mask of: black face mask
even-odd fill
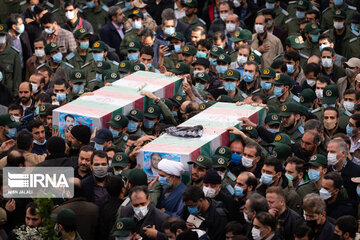
[[[334,233],[332,237],[332,240],[338,240],[342,239],[341,236],[338,235]]]
[[[306,220],[306,224],[311,228],[317,228],[318,226],[317,221],[315,220]]]

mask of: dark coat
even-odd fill
[[[349,200],[344,196],[343,192],[346,192],[344,191],[340,191],[338,196],[334,203],[330,203],[326,202],[327,207],[326,210],[326,215],[332,218],[337,219],[342,216],[347,215],[354,215],[352,216],[356,217],[356,210],[353,206],[350,200]]]
[[[147,11],[152,17],[156,22],[157,25],[161,25],[162,23],[162,19],[161,15],[163,11],[164,10],[168,8],[174,9],[174,2],[171,0],[163,0],[158,3],[157,4],[155,0],[148,0],[147,3],[146,9]]]
[[[0,105],[2,105],[8,107],[12,101],[13,99],[12,93],[11,92],[6,85],[5,85],[1,83],[0,84]]]
[[[116,214],[123,201],[124,200],[117,198],[119,197],[111,197],[109,196],[100,207],[100,218],[99,224],[100,224],[99,228],[100,234],[100,239],[109,239],[109,235],[116,220]]]
[[[280,216],[278,220],[278,224],[280,224],[281,228],[277,228],[276,231],[276,235],[277,235],[281,238],[289,240],[294,239],[294,233],[297,227],[303,224],[304,220],[301,216],[291,209],[287,208]]]
[[[96,183],[93,175],[91,175],[81,180],[82,184],[82,187],[83,195],[87,200],[87,201],[95,203],[95,195],[94,190]],[[108,179],[104,180],[107,181]]]
[[[329,222],[329,220],[326,220],[320,231],[315,235],[315,239],[320,240],[327,240],[332,239],[334,230],[335,229],[335,225]]]
[[[111,21],[107,21],[109,22],[101,28],[100,31],[100,39],[110,46],[110,47],[114,48],[118,56],[121,58],[120,51],[121,50],[119,50],[122,39],[119,34],[115,27],[113,25]],[[123,32],[125,36],[124,28],[123,31]]]
[[[284,50],[285,48],[285,41],[288,35],[286,30],[280,28],[275,26],[272,34],[279,38],[281,40]]]

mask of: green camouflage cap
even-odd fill
[[[101,62],[98,62],[96,65],[96,72],[102,73],[106,70],[112,69],[111,68],[111,66],[109,62],[105,61]]]
[[[257,129],[251,126],[246,126],[245,128],[241,129],[246,135],[246,133],[250,134],[251,137],[257,139],[259,136],[258,131],[256,130]]]
[[[274,143],[280,143],[285,144],[291,146],[291,144],[292,142],[290,137],[288,137],[290,136],[284,133],[279,133],[275,136],[273,144]],[[272,143],[271,144],[272,146]]]
[[[181,105],[186,99],[186,97],[182,95],[175,95],[175,96],[171,98],[171,100],[180,106],[181,106]]]
[[[227,162],[230,160],[228,159],[223,156],[217,155],[213,155],[211,159],[212,159],[212,167],[215,168],[223,168],[227,169]]]
[[[231,63],[231,59],[229,55],[224,53],[222,54],[220,54],[217,58],[217,63],[221,62],[224,63],[230,64]]]
[[[212,46],[211,50],[210,51],[210,55],[216,56],[216,57],[220,56],[220,55],[225,53],[223,49],[217,46]]]
[[[309,162],[307,163],[313,166],[317,167],[321,166],[327,168],[328,164],[327,158],[323,155],[321,154],[318,154],[311,156]]]
[[[312,22],[310,22],[306,24],[304,30],[305,33],[316,34],[317,34],[321,31],[318,27],[316,23]]]
[[[251,31],[250,31],[246,29],[243,29],[239,31],[234,33],[234,37],[230,38],[230,41],[234,42],[247,41],[251,41],[252,39],[252,35]]]
[[[86,77],[84,71],[80,70],[76,70],[78,69],[71,71],[70,78],[71,83],[85,83],[86,81]]]
[[[308,109],[310,108],[303,106],[305,105],[298,104],[298,109],[296,113],[301,114],[299,115],[308,117],[309,114]]]
[[[222,94],[224,95],[220,95],[216,100],[217,102],[221,102],[234,103],[233,97],[232,99],[230,96],[226,95]]]
[[[8,32],[7,33],[7,28],[6,24],[0,24],[0,35],[3,34],[7,34]]]
[[[91,34],[84,28],[78,28],[74,33],[74,38],[77,39],[81,39],[85,37],[86,36],[90,36]]]
[[[195,161],[189,161],[188,164],[195,164],[206,169],[208,169],[212,168],[212,159],[206,156],[202,155],[200,155],[200,157],[199,155]]]
[[[184,42],[185,40],[185,39],[182,33],[178,32],[176,32],[174,33],[169,36],[168,36],[166,40],[169,41],[172,39],[176,39],[181,41]]]
[[[198,1],[196,0],[184,0],[184,5],[189,7],[192,8],[197,8],[198,6]]]
[[[142,111],[138,109],[132,109],[127,116],[128,119],[131,120],[135,120],[137,122],[142,122],[144,118],[144,115]]]
[[[302,49],[305,47],[304,42],[302,38],[303,37],[292,35],[291,35],[286,38],[285,44],[297,50]]]
[[[160,117],[161,111],[160,107],[154,104],[153,104],[149,106],[144,113],[144,117],[151,119],[155,119]]]
[[[128,43],[127,48],[128,51],[139,51],[141,48],[140,42],[136,41],[132,41]]]
[[[148,185],[147,176],[144,170],[139,168],[133,168],[129,173],[128,175],[128,179],[132,186],[132,187],[137,186],[145,185],[146,186]]]
[[[113,227],[113,232],[112,236],[115,237],[128,237],[130,233],[134,232],[136,230],[136,226],[135,222],[133,218],[118,218],[115,223]]]
[[[141,63],[135,63],[134,65],[133,63],[130,69],[130,72],[133,73],[139,71],[145,71],[145,65],[144,65]]]
[[[201,103],[199,106],[199,110],[202,111],[203,111],[209,107],[210,107],[216,103],[216,101],[212,101],[214,102],[209,102]]]
[[[123,170],[122,171],[120,175],[124,178],[127,179],[129,179],[129,175],[132,169],[125,169]]]
[[[322,99],[323,104],[335,104],[337,99],[339,96],[338,88],[337,85],[327,85],[323,90],[323,101]]]
[[[196,73],[195,78],[195,79],[199,79],[206,82],[207,83],[211,82],[210,81],[210,78],[208,74],[203,72],[198,72],[200,73]]]
[[[292,114],[295,113],[299,113],[298,110],[299,110],[299,106],[300,104],[292,102],[288,102],[281,105],[281,112],[279,114],[280,117],[288,117]]]
[[[292,155],[292,151],[290,146],[288,145],[276,142],[277,143],[272,143],[273,147],[274,145],[272,156],[273,156],[278,159],[282,162],[284,162],[288,157]]]
[[[142,11],[138,10],[134,10],[129,14],[129,18],[135,17],[135,16],[140,18],[143,19],[144,19],[144,15],[143,15]]]
[[[173,108],[173,102],[168,98],[163,98],[159,100],[164,103],[165,103],[165,104],[171,111]]]
[[[119,72],[124,73],[129,73],[131,70],[131,65],[130,61],[126,60],[122,61],[119,64]]]
[[[230,160],[232,156],[232,151],[229,147],[225,146],[219,146],[216,150],[214,155],[217,155],[225,157],[228,160]]]
[[[346,19],[347,16],[345,11],[341,9],[336,10],[333,14],[333,18],[344,19]]]
[[[197,52],[197,49],[192,45],[185,45],[182,50],[182,54],[185,54],[195,56]]]
[[[235,80],[236,81],[240,80],[240,76],[241,76],[239,72],[237,70],[233,69],[229,69],[225,71],[223,78],[223,80],[227,80],[227,79],[231,80]]]
[[[110,69],[103,71],[103,79],[109,83],[112,83],[120,79],[120,74],[116,71]]]
[[[53,105],[52,104],[46,103],[45,104],[41,104],[39,107],[39,115],[41,116],[46,115],[46,112],[49,107]]]
[[[111,166],[112,167],[120,167],[124,168],[127,167],[130,162],[130,160],[127,154],[123,152],[117,152],[112,159]]]
[[[279,74],[279,75],[275,77],[275,81],[273,83],[276,85],[287,85],[291,86],[292,84],[291,79],[288,75],[284,74]]]
[[[260,65],[261,63],[261,57],[255,53],[253,51],[248,57],[248,61],[253,61]]]
[[[309,108],[311,103],[317,98],[315,93],[311,88],[307,88],[302,91],[301,91],[299,95],[300,101],[301,104],[306,107]]]
[[[51,42],[45,46],[44,50],[46,55],[49,55],[54,52],[58,49],[62,47],[60,46],[58,46],[55,42]]]
[[[16,122],[14,117],[10,114],[0,114],[0,126],[8,126],[10,128],[15,128],[21,125],[21,122]]]
[[[92,52],[95,52],[108,51],[108,48],[106,44],[102,41],[95,41],[97,42],[93,43],[92,50]]]
[[[128,123],[128,118],[125,116],[115,111],[115,112],[112,113],[112,117],[110,121],[106,123],[112,125],[110,126],[116,129],[122,129],[126,127],[127,127]]]
[[[261,72],[261,73],[260,77],[263,78],[274,78],[276,77],[276,73],[274,69],[270,67],[268,67],[264,68]]]
[[[190,68],[189,64],[188,64],[184,62],[180,62],[178,63],[177,63],[174,69],[169,70],[169,71],[174,73],[177,74],[189,74],[190,72]]]
[[[281,121],[279,117],[276,113],[268,113],[268,114],[265,119],[265,124],[269,125],[269,126],[277,124],[281,124]]]
[[[61,224],[61,225],[66,227],[68,226],[72,226],[76,225],[76,215],[74,211],[70,209],[66,208],[62,208],[59,213],[53,216],[53,217],[54,222]]]
[[[296,4],[296,8],[301,8],[299,9],[307,10],[309,7],[309,1],[307,0],[298,0]]]

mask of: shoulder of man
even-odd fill
[[[65,62],[64,65],[69,68],[74,69],[74,66],[70,64],[67,62]]]
[[[286,20],[285,23],[286,24],[288,24],[294,20],[293,18],[290,18]]]
[[[354,11],[357,11],[357,8],[354,6],[349,5],[348,4],[347,9]]]
[[[289,16],[289,13],[285,10],[283,9],[282,8],[281,13],[287,17]]]
[[[305,59],[309,59],[310,57],[307,53],[300,51],[299,55],[301,55],[299,56]]]
[[[316,113],[320,111],[322,109],[319,107],[311,111],[311,113]]]
[[[322,11],[322,14],[325,14],[326,12],[330,12],[328,11],[332,8],[330,7],[328,7]]]
[[[75,57],[75,53],[73,52],[70,53],[65,57],[68,61]]]
[[[349,43],[351,43],[355,42],[358,38],[359,37],[355,37],[351,39],[350,38]]]
[[[103,5],[102,4],[101,9],[107,13],[109,9],[109,7],[105,5]]]
[[[256,94],[260,92],[262,90],[260,88],[252,92],[252,94]]]
[[[12,49],[17,53],[19,54],[20,52],[21,51],[14,46],[11,46],[11,50]]]
[[[300,98],[298,96],[294,95],[293,94],[292,99],[298,103],[300,103]]]

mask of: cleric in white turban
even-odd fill
[[[182,211],[184,204],[182,200],[182,196],[186,188],[185,184],[181,180],[181,175],[185,172],[184,167],[182,163],[175,161],[166,159],[162,159],[158,164],[159,174],[159,182],[163,188],[162,194],[158,204],[158,209],[165,209],[165,213],[171,216],[181,217]]]

